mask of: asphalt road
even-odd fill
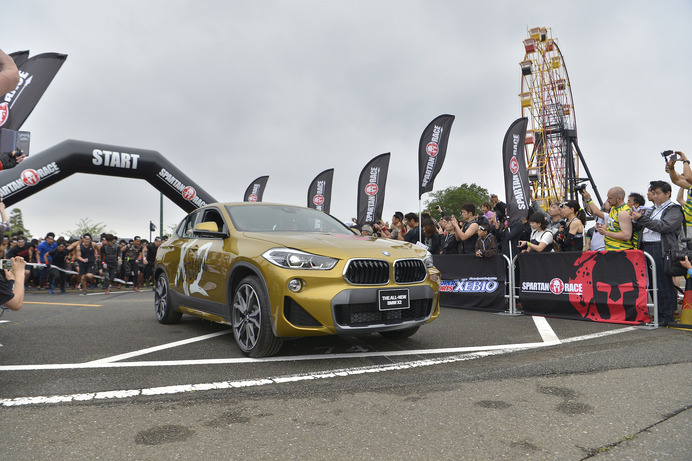
[[[50,295],[44,292],[29,293],[22,311],[5,313],[0,319],[0,439],[5,459],[138,459],[471,459],[579,460],[584,459],[692,459],[692,395],[692,331],[661,328],[654,329],[443,308],[441,317],[405,341],[392,341],[378,336],[305,338],[286,342],[276,358],[251,360],[240,354],[227,327],[185,316],[180,324],[168,326],[155,322],[152,291],[136,293],[129,291],[108,295]]]

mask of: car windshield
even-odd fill
[[[236,229],[240,231],[251,232],[295,232],[334,233],[348,235],[354,235],[344,224],[326,213],[314,209],[277,205],[228,205],[226,208]]]

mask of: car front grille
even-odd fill
[[[347,266],[344,272],[344,277],[347,282],[354,285],[383,285],[388,283],[390,278],[390,263],[384,260],[370,259],[352,259],[347,262]],[[424,281],[427,276],[427,270],[422,260],[418,259],[405,259],[394,262],[394,281],[399,284],[416,283]]]
[[[339,305],[334,305],[335,320],[339,325],[347,327],[360,327],[383,324],[386,325],[397,324],[408,321],[424,320],[430,315],[433,303],[433,299],[421,299],[417,300],[411,300],[409,308],[396,310],[380,311],[377,302],[371,303],[366,303]]]
[[[408,259],[404,260],[399,260],[394,263],[394,279],[396,283],[415,283],[424,281],[427,276],[427,271],[422,260],[418,259]]]
[[[348,261],[344,274],[344,277],[347,282],[356,285],[383,285],[389,283],[389,278],[390,266],[388,262],[383,260],[367,259],[352,259]]]

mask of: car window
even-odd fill
[[[202,213],[201,210],[193,212],[187,216],[179,226],[176,232],[179,236],[186,238],[190,238],[194,237],[192,231],[194,228],[194,226],[201,222]]]
[[[212,222],[216,223],[218,228],[218,232],[222,232],[227,231],[227,228],[219,210],[215,208],[209,208],[204,210],[204,218],[199,222]]]
[[[310,233],[314,232],[323,233],[334,233],[348,235],[353,235],[351,231],[342,223],[328,214],[314,209],[279,205],[244,205],[230,205],[226,207],[235,228],[240,231],[251,232],[297,232]]]

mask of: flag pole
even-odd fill
[[[419,242],[422,242],[422,224],[421,226],[422,220],[422,200],[420,196],[419,197]]]

